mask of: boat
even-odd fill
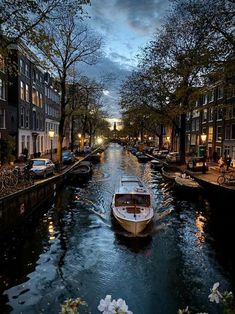
[[[136,156],[138,160],[138,161],[143,163],[148,161],[149,159],[149,157],[142,153],[137,155],[136,153]]]
[[[100,162],[101,157],[101,153],[97,152],[98,153],[93,153],[88,156],[88,160],[89,160],[94,163],[96,163]]]
[[[91,177],[92,169],[92,163],[89,161],[81,161],[76,167],[76,168],[69,172],[70,178],[72,178],[74,180],[80,180],[89,179],[90,175]]]
[[[164,177],[169,180],[174,181],[177,176],[181,176],[183,172],[179,167],[171,166],[163,166],[161,170],[163,177]]]
[[[195,192],[200,190],[201,189],[201,185],[190,176],[184,173],[180,176],[177,176],[175,179],[175,187],[180,191]]]
[[[113,197],[111,206],[113,215],[119,224],[127,231],[131,233],[136,236],[143,231],[153,218],[154,214],[153,209],[153,200],[151,194],[140,180],[140,179],[134,176],[123,176],[120,181],[120,184]]]
[[[159,170],[163,167],[163,163],[161,161],[154,159],[150,161],[150,164],[151,168],[155,170]]]

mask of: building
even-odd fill
[[[16,159],[20,157],[25,153],[25,148],[28,153],[28,157],[38,157],[48,152],[51,147],[51,142],[48,136],[48,131],[53,128],[57,136],[60,116],[60,94],[53,86],[53,80],[44,69],[35,55],[23,44],[11,45],[8,52],[8,69],[10,73],[6,78],[4,58],[0,56],[0,133],[4,147],[4,143],[9,146],[9,142],[13,142],[13,152]],[[1,157],[2,161],[10,160],[4,151]],[[53,140],[53,148],[57,148],[57,142],[58,138],[56,135]]]
[[[229,155],[235,163],[235,85],[225,86],[221,83],[214,86],[209,87],[207,91],[202,94],[196,102],[194,110],[187,113],[186,122],[186,151],[190,154],[197,154],[200,145],[206,145],[207,158],[212,159],[214,154],[220,156]]]

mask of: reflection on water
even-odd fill
[[[68,185],[58,194],[54,204],[43,215],[20,234],[1,243],[0,268],[0,280],[1,284],[3,313],[11,309],[13,313],[59,313],[60,305],[67,298],[82,297],[89,304],[88,311],[96,314],[99,300],[107,294],[112,294],[113,298],[124,298],[132,311],[136,314],[166,314],[177,313],[177,309],[191,305],[196,312],[209,311],[213,313],[220,313],[216,306],[209,304],[207,296],[214,282],[219,281],[223,289],[230,289],[234,278],[233,260],[225,244],[230,235],[228,229],[222,237],[218,236],[218,230],[226,220],[224,216],[217,219],[215,214],[218,204],[213,204],[203,196],[192,199],[186,195],[176,195],[171,184],[163,179],[160,173],[151,169],[149,164],[140,164],[135,157],[116,144],[112,144],[104,153],[100,163],[95,165],[91,180],[79,186]],[[154,220],[137,238],[123,230],[110,213],[111,198],[120,179],[123,174],[139,176],[152,191],[156,204]],[[224,243],[219,243],[222,238]]]

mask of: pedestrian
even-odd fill
[[[225,165],[223,157],[221,156],[219,160],[218,161],[220,172],[224,172],[224,167]]]
[[[231,158],[228,154],[227,156],[226,161],[226,170],[229,171],[229,168],[231,164]]]

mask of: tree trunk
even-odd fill
[[[181,158],[181,163],[185,164],[185,142],[186,126],[186,115],[184,112],[182,115],[181,113],[180,120],[180,145],[179,150]]]

